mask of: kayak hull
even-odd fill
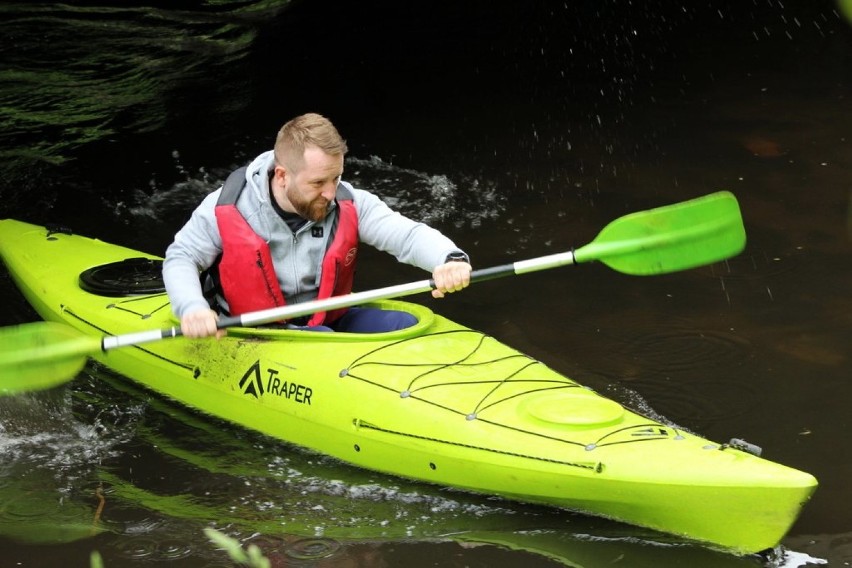
[[[276,329],[231,328],[223,340],[170,339],[98,353],[93,358],[118,373],[162,395],[203,412],[364,468],[451,487],[598,515],[696,540],[741,555],[774,547],[781,541],[818,484],[811,475],[711,441],[642,415],[596,393],[493,338],[439,316],[422,305],[384,300],[375,306],[409,311],[419,319],[414,328],[379,334],[321,333]],[[166,295],[158,291],[118,297],[81,288],[80,275],[91,269],[132,258],[159,260],[155,256],[81,236],[48,232],[45,228],[9,219],[0,221],[0,255],[22,293],[43,319],[61,322],[93,336],[118,335],[175,326]]]

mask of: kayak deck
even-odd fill
[[[236,328],[220,341],[179,338],[99,353],[95,358],[117,372],[165,396],[212,415],[362,467],[447,486],[590,513],[698,540],[737,553],[751,553],[777,546],[816,487],[813,476],[643,416],[579,384],[489,336],[436,315],[426,307],[406,302],[384,301],[374,305],[410,311],[419,321],[409,329],[377,334],[319,333],[295,330]],[[154,256],[77,235],[49,234],[44,228],[11,220],[0,221],[0,254],[21,291],[44,319],[62,322],[90,335],[116,335],[174,325],[166,295],[152,288],[139,295],[112,297],[80,287],[81,273],[130,258],[158,259]]]

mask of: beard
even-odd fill
[[[289,188],[287,192],[287,197],[290,203],[296,211],[298,215],[310,221],[317,222],[325,218],[328,212],[329,202],[326,198],[319,196],[310,201],[305,201],[295,188]]]

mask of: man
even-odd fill
[[[377,196],[341,181],[347,145],[331,122],[321,115],[310,113],[294,118],[280,129],[273,150],[262,153],[244,170],[236,170],[223,187],[204,198],[166,252],[163,275],[174,313],[180,318],[182,332],[186,337],[222,336],[216,327],[217,314],[203,294],[199,271],[210,271],[216,292],[218,307],[232,315],[350,293],[359,241],[394,255],[398,260],[431,272],[436,287],[432,293],[436,299],[469,286],[471,269],[467,255],[440,232],[392,211]],[[312,330],[377,332],[405,328],[416,322],[409,313],[363,308],[353,308],[319,314],[291,322],[289,326]]]

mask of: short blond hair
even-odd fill
[[[346,154],[348,150],[346,143],[330,120],[317,113],[307,113],[294,118],[283,125],[277,135],[274,150],[275,161],[279,164],[291,169],[298,169],[303,165],[305,149],[310,146],[314,146],[333,156]]]

